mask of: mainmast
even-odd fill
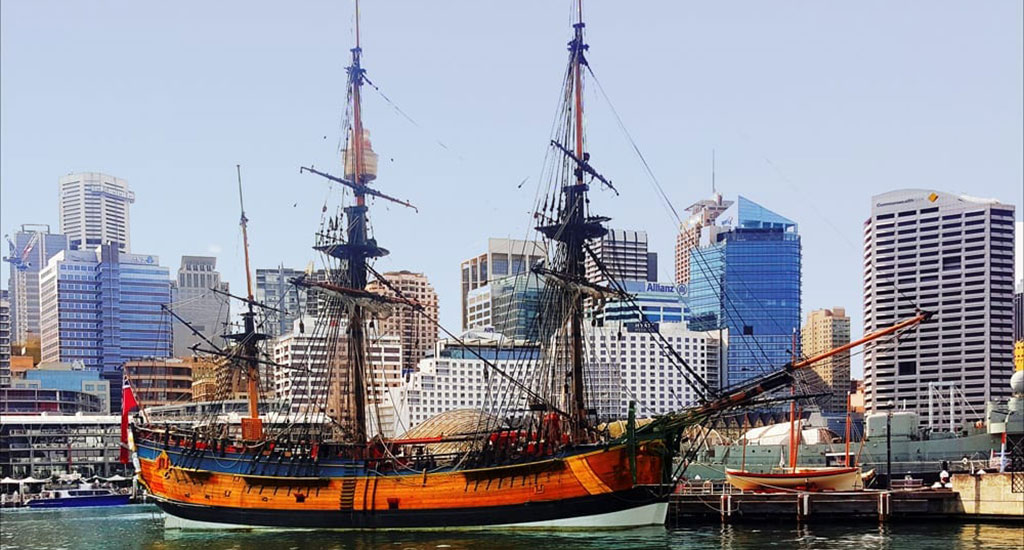
[[[574,144],[551,143],[575,164],[574,176],[561,188],[565,199],[557,223],[537,228],[549,238],[562,243],[565,253],[564,277],[568,280],[581,283],[585,281],[585,241],[603,236],[607,232],[602,224],[608,218],[587,216],[587,192],[589,187],[584,178],[589,175],[605,181],[589,164],[589,155],[584,149],[583,110],[583,72],[587,62],[584,54],[588,48],[583,35],[585,24],[582,18],[582,0],[577,0],[577,19],[573,25],[575,37],[568,43],[570,55],[567,101],[571,101],[569,111]],[[568,406],[574,441],[581,442],[586,438],[587,415],[584,380],[584,351],[582,327],[584,320],[584,300],[581,293],[572,293],[569,299],[568,331],[569,337]]]
[[[583,344],[582,340],[583,304],[582,294],[575,294],[571,307],[571,398],[574,435],[574,440],[579,442],[583,435],[583,429],[586,418],[586,409],[583,374]],[[585,159],[583,147],[583,110],[581,65],[585,62],[583,54],[587,47],[583,41],[582,0],[577,0],[577,21],[574,25],[574,38],[570,45],[574,86],[575,146],[576,158]],[[570,227],[582,226],[584,221],[587,187],[583,181],[584,173],[582,169],[576,168],[576,185],[570,187],[566,192]],[[574,234],[569,242],[568,267],[568,274],[576,279],[582,279],[585,275],[583,252],[583,241],[580,234]]]
[[[351,292],[364,291],[367,283],[367,260],[384,256],[389,251],[377,246],[376,240],[368,236],[366,195],[412,207],[409,203],[394,198],[368,187],[376,177],[376,155],[368,148],[367,133],[363,127],[361,108],[361,87],[365,80],[365,71],[361,65],[361,54],[359,24],[359,8],[356,0],[355,47],[351,49],[353,63],[347,68],[349,92],[352,102],[352,127],[343,157],[344,179],[304,166],[300,171],[307,171],[341,184],[353,190],[355,205],[344,208],[346,232],[344,242],[321,242],[314,248],[340,260],[343,279],[340,286]],[[330,385],[328,399],[328,406],[335,421],[341,424],[345,410],[351,415],[351,441],[358,445],[366,443],[368,436],[366,412],[367,396],[367,373],[365,325],[368,311],[356,301],[348,304],[348,320],[346,330],[346,363],[348,370],[345,381],[351,382],[350,390],[344,384],[337,360],[331,362]]]
[[[356,443],[365,443],[367,439],[366,400],[366,374],[364,322],[364,313],[361,306],[353,305],[350,310],[346,341],[353,385],[353,438]],[[367,281],[366,258],[384,255],[379,253],[371,256],[372,252],[379,252],[374,243],[373,250],[367,247],[365,193],[358,187],[354,189],[355,205],[344,209],[349,222],[348,227],[347,242],[350,248],[348,252],[349,285],[356,289],[365,289]],[[364,80],[364,71],[361,66],[361,53],[359,27],[359,3],[355,1],[355,31],[356,43],[352,51],[352,64],[348,69],[353,106],[353,128],[349,144],[352,149],[353,181],[364,186],[370,181],[364,175],[363,130],[361,116],[361,86]]]

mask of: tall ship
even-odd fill
[[[464,351],[484,363],[491,396],[468,421],[430,435],[385,437],[381,412],[385,397],[376,385],[382,366],[370,360],[368,349],[387,315],[406,307],[436,323],[419,303],[373,268],[375,260],[389,253],[373,238],[368,214],[372,200],[412,206],[374,188],[378,170],[363,119],[362,94],[367,78],[361,59],[357,3],[355,41],[348,73],[348,101],[341,177],[309,167],[302,170],[331,180],[347,200],[333,212],[325,207],[314,248],[322,256],[327,277],[298,277],[291,282],[318,297],[317,319],[309,331],[327,341],[324,391],[312,396],[303,412],[280,416],[264,406],[269,388],[264,371],[278,366],[266,352],[261,315],[274,306],[254,300],[243,206],[242,227],[248,285],[241,330],[222,348],[207,340],[204,351],[223,357],[230,374],[222,389],[247,395],[247,412],[237,425],[215,415],[188,423],[133,417],[130,446],[136,455],[139,479],[165,514],[167,528],[242,528],[265,527],[357,529],[492,528],[618,528],[664,524],[670,494],[679,475],[678,450],[701,424],[791,383],[799,363],[724,392],[715,392],[665,340],[662,350],[699,391],[701,405],[639,423],[631,405],[626,419],[599,418],[588,393],[591,365],[585,354],[586,307],[611,295],[629,299],[621,286],[590,283],[583,268],[589,257],[602,267],[588,244],[604,234],[606,218],[590,212],[589,185],[613,186],[593,165],[583,130],[583,85],[589,70],[581,5],[576,6],[558,114],[548,156],[551,162],[533,218],[549,254],[528,272],[543,281],[540,310],[531,330],[541,357],[533,365],[498,363],[466,345]],[[923,314],[871,336],[879,337],[923,321]],[[457,342],[460,338],[437,325]]]

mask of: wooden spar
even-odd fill
[[[792,364],[793,369],[803,368],[810,365],[863,344],[922,322],[933,316],[931,312],[920,312],[914,317],[896,324],[890,327],[876,331],[857,340],[812,357]]]
[[[359,24],[359,1],[355,0],[355,30],[356,44],[352,50],[353,60],[352,94],[353,100],[353,123],[352,142],[351,146],[355,147],[353,158],[354,179],[357,183],[362,184],[363,157],[363,133],[361,117],[361,87],[362,79],[360,59],[361,55]],[[357,189],[355,193],[357,206],[365,205],[365,196]]]
[[[240,165],[236,165],[241,213],[240,223],[242,230],[245,267],[246,273],[248,311],[243,315],[245,326],[245,337],[241,344],[245,352],[247,363],[247,390],[249,418],[254,426],[259,424],[258,397],[258,364],[256,360],[256,344],[253,334],[255,330],[253,303],[254,298],[247,233],[247,219],[244,208],[240,170]],[[255,427],[256,431],[250,432],[250,435],[261,435],[262,430]]]
[[[247,289],[247,299],[251,302],[254,298],[251,275],[249,250],[247,236],[247,218],[245,214],[242,190],[242,185],[240,173],[240,165],[236,163],[236,170],[238,183],[241,215],[241,219],[240,223],[242,230],[243,239],[244,257],[246,273]]]
[[[576,154],[578,158],[584,159],[583,142],[583,129],[582,125],[583,117],[582,80],[580,61],[580,54],[576,54],[574,58],[573,68],[574,72],[575,115],[576,143]],[[577,38],[580,42],[577,47],[582,47],[582,0],[578,0],[577,5],[578,10],[577,29]],[[577,178],[577,184],[582,186],[583,180],[583,173],[580,171]]]

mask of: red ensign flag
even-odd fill
[[[131,412],[138,410],[138,404],[134,396],[133,392],[127,379],[124,379],[122,398],[121,439],[120,462],[124,465],[130,463],[130,455],[128,447],[128,419]]]

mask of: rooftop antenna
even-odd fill
[[[713,196],[716,192],[716,188],[715,157],[715,149],[713,149],[712,152],[711,180],[712,188]]]

